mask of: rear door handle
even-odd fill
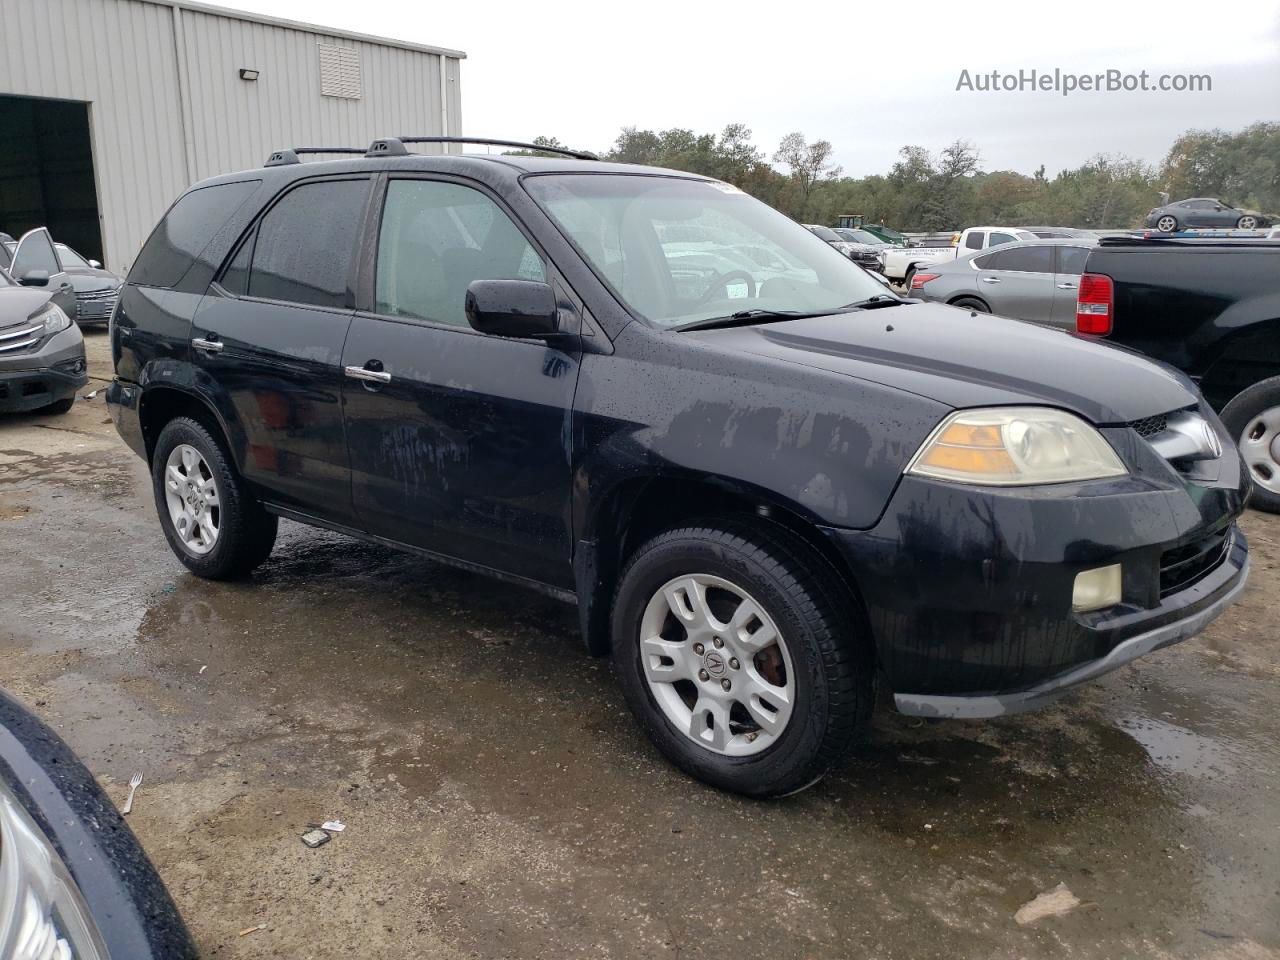
[[[1071,283],[1064,283],[1066,282],[1057,284],[1057,289],[1068,290],[1072,290],[1076,289],[1076,285]]]
[[[222,343],[213,339],[193,338],[190,343],[194,348],[208,352],[213,353],[221,352],[224,347]]]
[[[380,370],[372,370],[358,366],[346,366],[343,371],[348,378],[382,384],[390,383],[392,379],[391,373]]]
[[[981,280],[985,283],[997,283],[1001,282],[1000,278],[994,277],[982,277]]]

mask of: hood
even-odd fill
[[[52,294],[47,288],[31,287],[5,286],[0,288],[0,328],[24,322],[34,313],[44,307],[50,301]]]
[[[690,333],[729,348],[829,371],[921,395],[955,408],[1018,404],[1048,405],[1068,409],[1099,425],[1127,423],[1196,404],[1200,396],[1185,375],[1128,350],[1090,340],[1068,332],[938,304],[916,302],[901,307]]]
[[[121,278],[104,270],[79,268],[66,270],[67,277],[77,294],[103,290],[112,290],[122,282]]]

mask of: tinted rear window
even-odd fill
[[[180,280],[216,233],[225,225],[261,183],[258,179],[220,184],[189,191],[178,200],[153,232],[140,253],[129,275],[129,282],[148,286],[171,287]]]
[[[982,259],[980,267],[984,269],[1023,272],[1037,272],[1052,273],[1054,269],[1053,264],[1053,248],[1049,246],[1019,246],[994,253]]]
[[[348,285],[369,186],[367,179],[307,183],[293,189],[268,211],[258,228],[248,282],[248,294],[253,297],[320,306],[341,307],[346,304]]]

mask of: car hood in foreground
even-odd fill
[[[1196,404],[1200,398],[1191,382],[1178,372],[1134,353],[1058,330],[939,304],[914,303],[899,307],[691,333],[734,349],[822,369],[922,395],[955,408],[1015,404],[1042,404],[1069,409],[1100,425],[1126,423]]]
[[[51,298],[51,292],[45,288],[35,287],[13,287],[5,286],[0,288],[0,327],[8,326],[26,321],[33,313],[45,306]]]

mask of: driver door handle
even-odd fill
[[[193,338],[190,343],[194,348],[208,352],[213,353],[221,352],[224,348],[222,343],[215,339]],[[210,337],[217,336],[210,333]]]
[[[997,283],[1001,282],[999,277],[981,277],[982,282],[991,284],[992,283]]]
[[[392,377],[390,373],[382,370],[372,370],[358,366],[346,366],[343,371],[347,377],[354,379],[381,384],[391,383]]]

